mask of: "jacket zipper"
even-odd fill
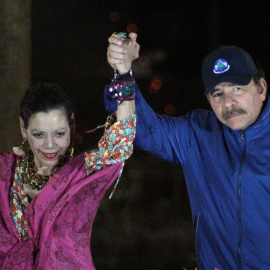
[[[238,214],[240,231],[239,234],[240,234],[239,239],[238,252],[240,269],[242,269],[241,253],[242,235],[242,226],[241,209],[241,193],[242,175],[242,169],[245,152],[245,149],[246,145],[245,144],[243,153],[241,157],[239,172],[238,185]],[[245,143],[245,135],[243,129],[241,132],[241,138]]]
[[[195,235],[195,249],[198,257],[198,250],[199,246],[198,239],[198,227],[199,225],[200,211],[197,215],[196,219],[194,223]]]

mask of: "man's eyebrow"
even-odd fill
[[[217,87],[215,87],[211,92],[210,90],[210,95],[212,95],[216,92],[222,90]]]
[[[215,87],[214,87],[212,91],[209,92],[210,95],[213,95],[215,92],[222,91],[222,88],[220,88],[217,86]],[[229,87],[242,86],[240,84],[234,83],[227,83],[226,87],[227,86]]]

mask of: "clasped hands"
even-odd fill
[[[137,36],[137,34],[133,32],[129,34],[127,39],[122,39],[120,35],[116,35],[115,33],[111,36],[110,36],[108,40],[109,44],[107,51],[107,59],[112,68],[117,70],[119,74],[123,74],[128,72],[131,68],[132,66],[132,62],[139,57],[139,55],[140,45],[136,42]]]

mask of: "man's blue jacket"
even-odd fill
[[[265,270],[270,269],[270,103],[268,98],[260,116],[256,123],[244,130],[233,130],[219,122],[213,111],[201,110],[195,110],[181,117],[173,117],[155,114],[143,98],[137,86],[136,88],[137,129],[136,133],[135,146],[147,151],[175,164],[182,166],[184,173],[188,190],[193,218],[197,257],[199,270],[212,270],[217,269],[222,270],[239,269],[243,270],[252,269]],[[107,111],[111,112],[116,110],[116,102],[111,99],[105,88],[105,103]]]

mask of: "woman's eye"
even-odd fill
[[[36,138],[42,138],[43,134],[41,133],[36,133],[32,135]]]
[[[238,91],[241,90],[241,87],[236,87],[235,86],[234,91]]]
[[[65,135],[65,132],[60,132],[56,134],[57,137],[61,137]]]

